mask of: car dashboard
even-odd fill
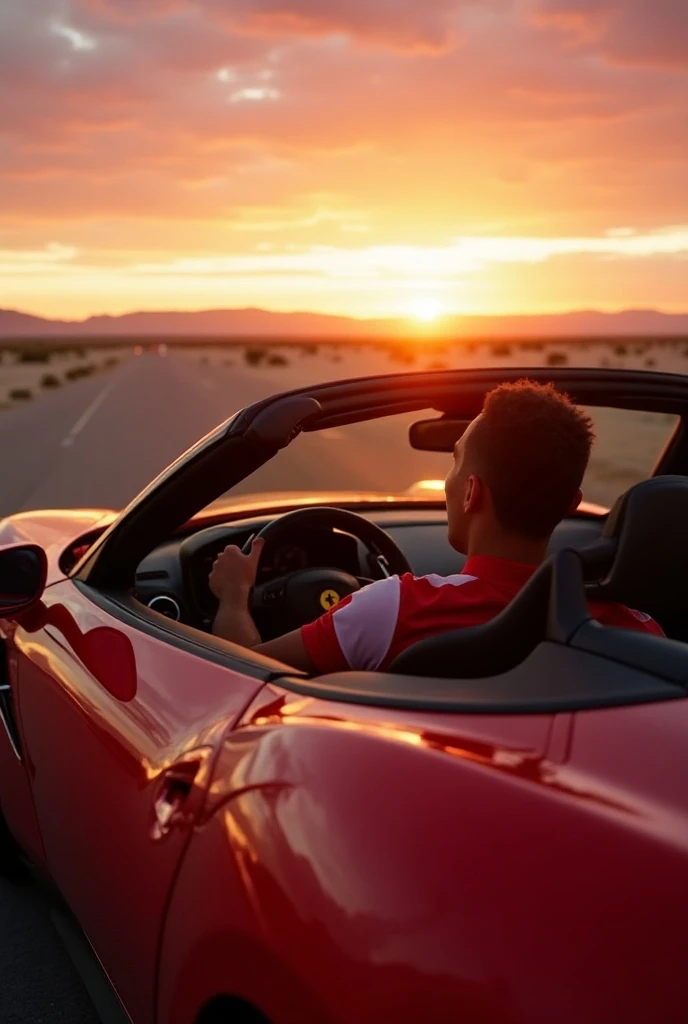
[[[216,608],[216,601],[209,589],[208,578],[215,558],[226,545],[235,544],[241,547],[275,517],[271,516],[228,521],[221,529],[222,537],[211,539],[196,550],[191,558],[183,557],[185,536],[178,536],[156,547],[140,564],[136,576],[135,596],[144,605],[169,617],[205,629],[209,627]],[[415,575],[439,574],[444,575],[461,572],[465,563],[465,556],[453,550],[448,541],[445,509],[423,510],[408,508],[391,510],[366,510],[366,517],[387,531],[405,555]],[[336,568],[358,577],[371,576],[365,548],[357,538],[338,530],[295,530],[287,541],[266,549],[260,565],[257,582],[261,583],[289,572],[321,566]],[[605,516],[583,513],[567,518],[556,529],[550,545],[551,552],[566,547],[580,548],[592,543],[601,535]]]

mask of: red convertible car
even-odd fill
[[[313,386],[256,403],[229,419],[179,459],[120,513],[87,510],[26,512],[0,522],[0,796],[3,864],[20,855],[50,889],[58,923],[104,1019],[183,1024],[675,1024],[688,1021],[688,540],[688,378],[670,374],[557,368],[403,374]],[[208,571],[219,549],[259,531],[267,538],[252,610],[266,639],[316,617],[328,603],[384,572],[454,573],[461,557],[449,549],[440,492],[422,486],[405,493],[291,494],[286,470],[281,493],[251,498],[242,482],[273,458],[277,466],[314,433],[398,417],[411,426],[406,451],[447,451],[493,385],[525,375],[554,382],[582,405],[660,415],[675,424],[653,473],[623,493],[611,511],[585,504],[557,529],[549,559],[504,612],[488,624],[428,639],[404,652],[386,673],[348,672],[315,679],[213,636]],[[589,618],[586,593],[642,607],[662,624],[668,638],[600,626]]]

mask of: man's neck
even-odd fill
[[[467,556],[487,556],[528,565],[538,565],[543,562],[547,555],[548,539],[535,541],[530,539],[512,535],[501,534],[497,535],[471,538],[469,542]]]

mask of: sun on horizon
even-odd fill
[[[432,323],[447,312],[446,308],[440,300],[434,296],[420,295],[411,300],[408,307],[409,316],[422,323]]]

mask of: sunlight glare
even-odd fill
[[[432,296],[419,296],[412,300],[409,306],[410,315],[417,320],[427,323],[433,321],[439,317],[444,311],[442,304],[438,299]]]

